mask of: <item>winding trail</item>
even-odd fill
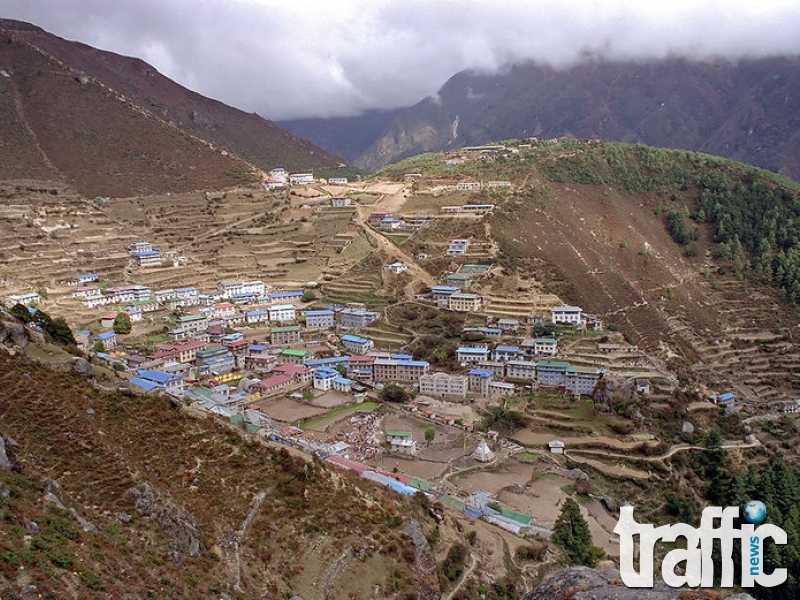
[[[468,568],[463,572],[458,582],[449,593],[442,597],[442,600],[452,600],[453,596],[458,592],[463,584],[466,580],[469,575],[474,571],[477,565],[474,555],[471,552],[469,555],[470,560],[470,564]]]
[[[629,477],[637,479],[648,479],[652,476],[650,472],[622,465],[618,466],[605,463],[600,459],[633,460],[653,463],[666,460],[678,452],[689,450],[709,450],[704,446],[683,444],[673,445],[664,455],[654,456],[634,456],[615,453],[609,453],[601,450],[583,449],[565,450],[564,455],[579,463],[586,464],[607,474],[617,477]],[[752,442],[730,441],[722,443],[721,449],[743,449],[757,447],[762,444],[756,439]]]

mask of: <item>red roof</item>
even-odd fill
[[[263,389],[270,389],[281,386],[292,381],[292,377],[285,375],[276,375],[262,380],[256,385]]]
[[[292,363],[281,363],[283,364],[277,365],[273,368],[273,372],[281,374],[289,375],[304,374],[309,370],[303,365],[299,365]]]
[[[351,355],[349,361],[350,365],[357,364],[371,364],[375,361],[376,357],[375,356],[357,355]]]
[[[220,310],[221,309],[234,308],[234,305],[231,303],[219,303],[221,304],[216,304],[214,305],[214,309]]]
[[[362,473],[368,469],[368,465],[339,456],[332,455],[327,458],[328,461],[341,467],[354,471],[360,475]]]
[[[206,342],[198,341],[188,341],[190,342],[175,344],[174,349],[178,351],[193,350],[201,349],[206,347]]]

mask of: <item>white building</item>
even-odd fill
[[[582,319],[582,308],[575,306],[571,306],[563,305],[561,306],[551,308],[551,321],[556,324],[579,325]]]
[[[468,376],[438,372],[424,375],[419,378],[419,389],[421,394],[435,396],[454,396],[465,397],[467,393],[469,380]]]
[[[332,207],[346,207],[351,206],[351,197],[331,197],[331,203]]]
[[[293,185],[309,185],[314,183],[314,178],[313,173],[298,173],[296,174],[290,174],[289,179],[289,183]]]
[[[296,319],[296,311],[294,306],[290,304],[282,304],[268,307],[269,315],[269,319],[271,322],[292,321]]]
[[[18,303],[27,306],[41,304],[41,298],[39,294],[35,292],[31,292],[26,294],[8,296],[6,300],[6,305],[9,307],[13,306]]]
[[[397,262],[393,263],[384,265],[384,268],[388,269],[395,274],[399,274],[407,271],[408,267],[405,263],[401,262]]]
[[[415,439],[414,441],[410,431],[395,430],[389,430],[387,433],[387,440],[389,443],[391,451],[403,454],[414,455],[417,451]]]

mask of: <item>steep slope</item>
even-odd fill
[[[338,165],[341,160],[294,136],[255,114],[248,114],[181,87],[141,60],[118,55],[56,37],[33,25],[4,19],[0,21],[0,34],[5,45],[2,58],[3,112],[10,119],[1,121],[12,139],[29,138],[23,142],[30,147],[32,175],[57,170],[87,194],[130,195],[141,192],[171,191],[167,185],[148,182],[124,191],[126,174],[146,176],[155,180],[191,179],[198,184],[177,185],[172,191],[224,186],[226,181],[239,180],[248,166],[232,159],[228,153],[266,170],[281,165],[291,170]],[[116,163],[103,176],[98,188],[86,188],[92,170],[106,168],[111,163]],[[16,162],[17,170],[27,171],[26,163]],[[121,175],[123,181],[111,182]],[[109,163],[97,168],[97,162]]]
[[[197,598],[314,597],[319,593],[332,600],[368,596],[377,585],[385,598],[439,596],[431,550],[422,535],[419,548],[405,531],[409,523],[417,521],[429,536],[438,527],[417,502],[328,467],[318,461],[267,446],[222,423],[204,418],[190,418],[167,400],[124,393],[104,394],[74,375],[60,374],[0,351],[0,380],[5,388],[0,413],[0,439],[11,460],[0,464],[0,592],[3,598]],[[420,555],[428,559],[428,571],[420,570]]]
[[[800,97],[800,57],[778,57],[733,63],[723,61],[700,63],[678,60],[643,63],[589,62],[561,71],[531,63],[516,64],[502,73],[490,74],[466,71],[454,75],[436,94],[399,113],[390,127],[353,162],[362,168],[375,169],[420,152],[441,151],[495,140],[535,136],[546,138],[568,136],[605,139],[706,152],[759,166],[800,180],[800,118],[793,109]],[[303,132],[312,140],[323,140],[306,127]]]

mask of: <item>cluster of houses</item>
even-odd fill
[[[298,173],[290,174],[283,168],[278,167],[270,170],[263,182],[264,187],[269,190],[285,188],[288,185],[296,185],[300,186],[311,185],[318,183],[321,185],[348,185],[348,178],[344,177],[332,177],[327,179],[315,179],[314,173]]]

